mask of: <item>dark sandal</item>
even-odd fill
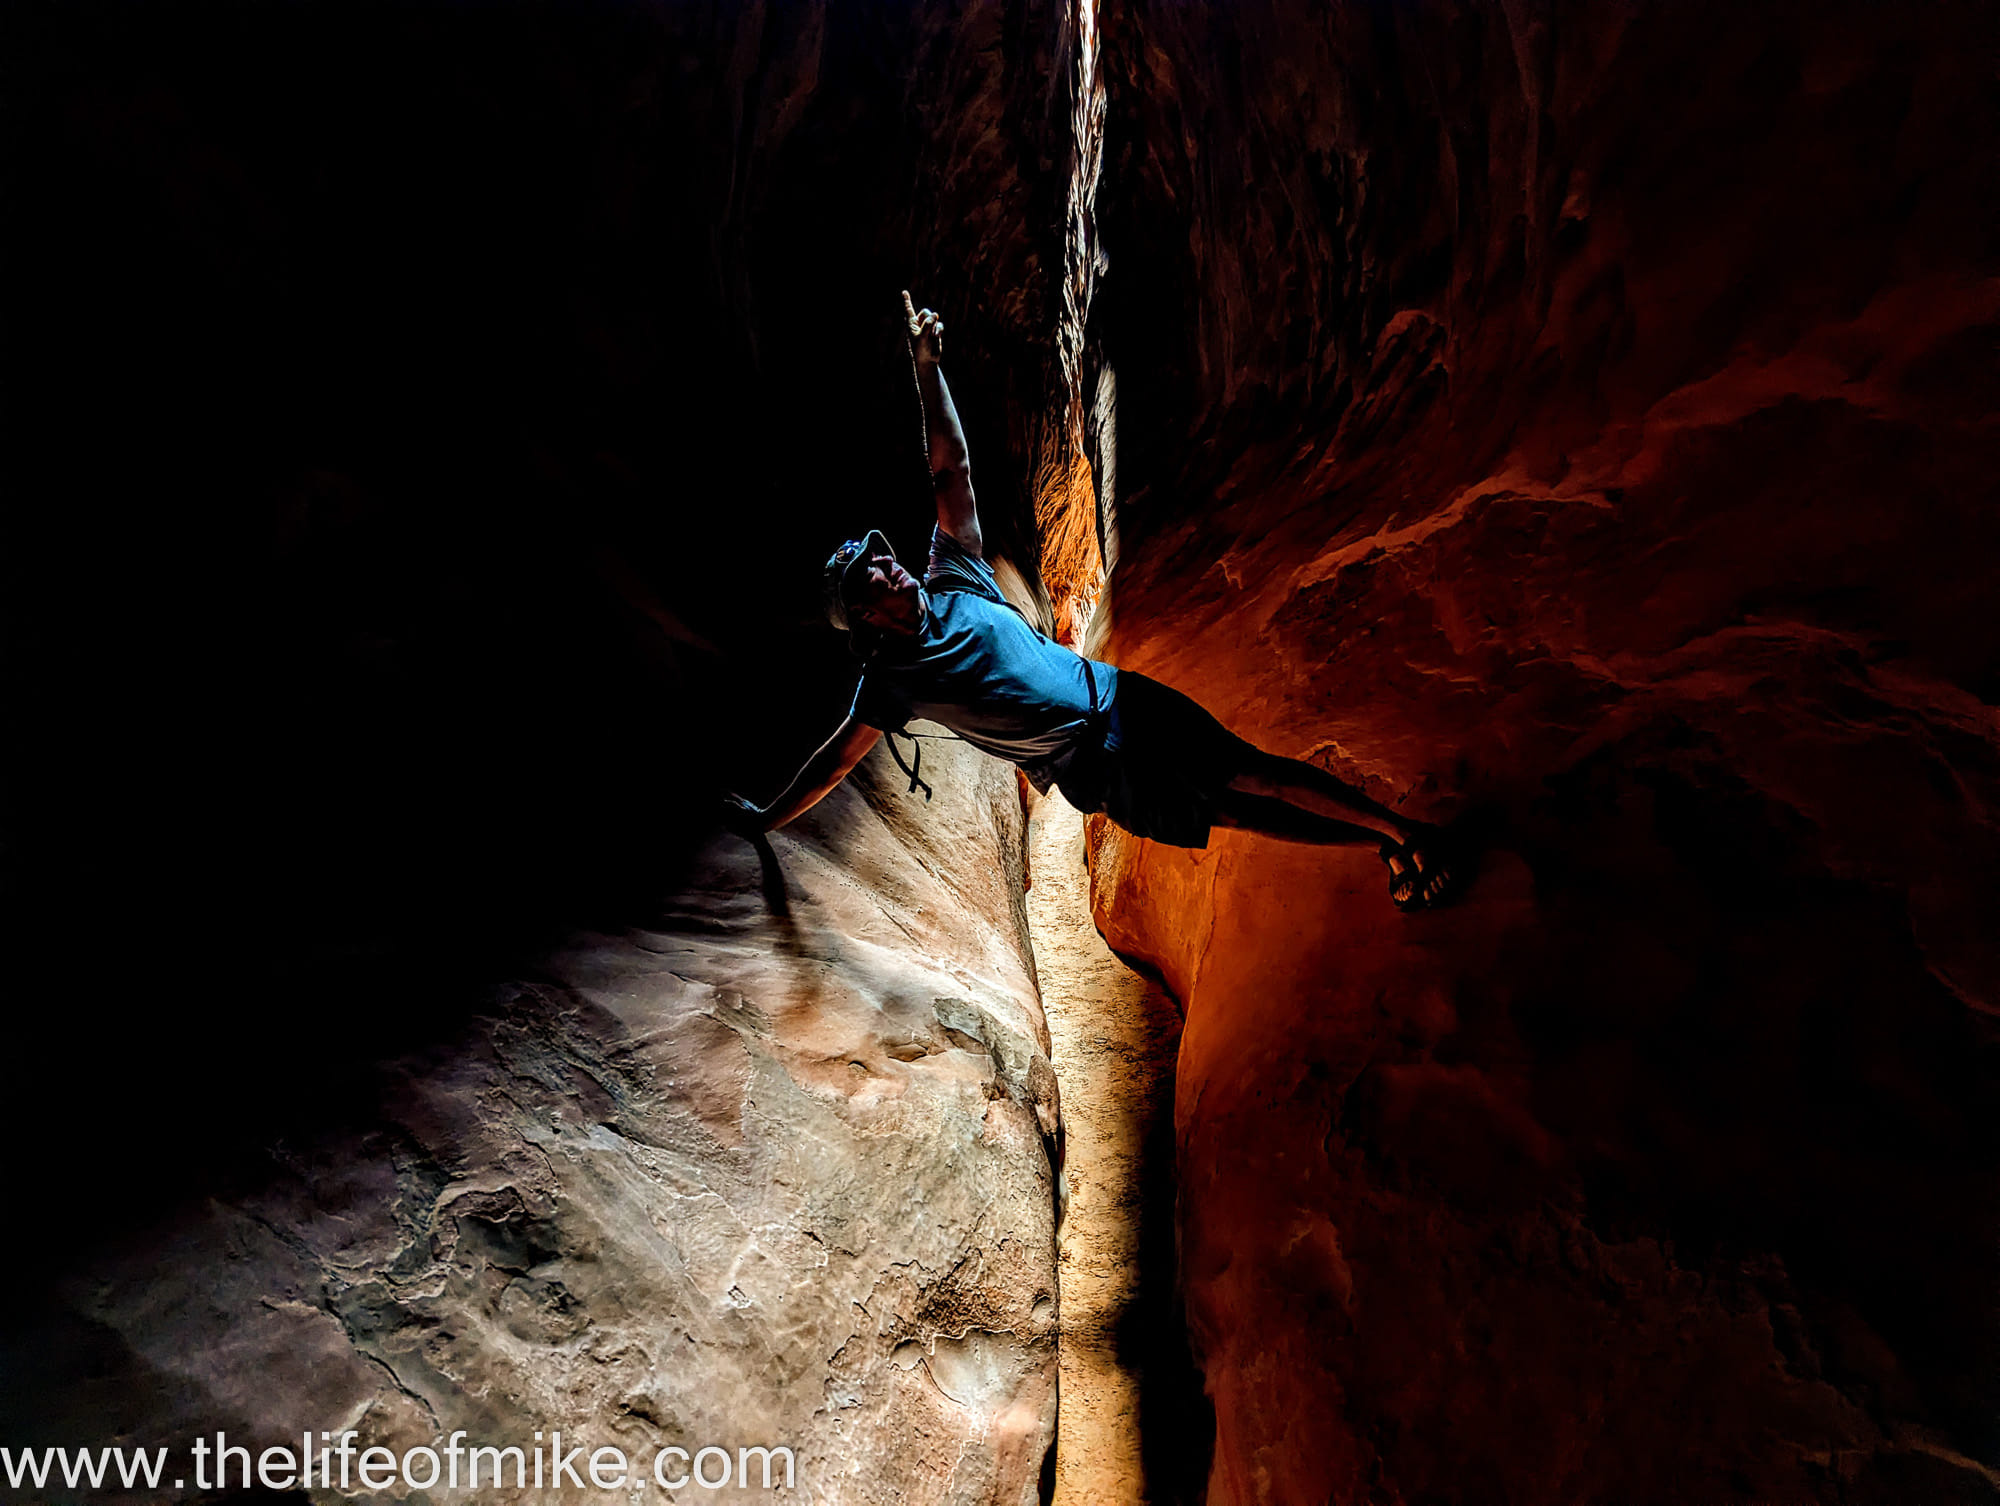
[[[1416,900],[1416,886],[1421,874],[1414,864],[1410,862],[1406,850],[1395,842],[1385,840],[1378,849],[1378,855],[1389,870],[1389,891],[1392,902],[1398,910],[1407,912],[1414,907]],[[1403,864],[1400,872],[1396,866],[1399,861]]]
[[[1410,847],[1385,840],[1378,852],[1390,869],[1389,884],[1391,900],[1399,911],[1410,913],[1440,908],[1453,902],[1463,892],[1470,866],[1468,858],[1440,834]],[[1420,853],[1428,857],[1431,866],[1421,868],[1416,860]],[[1395,868],[1398,862],[1404,864],[1400,872]]]

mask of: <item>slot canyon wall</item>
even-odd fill
[[[879,755],[815,817],[761,851],[714,829],[714,791],[771,792],[843,712],[853,668],[816,613],[817,567],[834,541],[879,522],[909,554],[929,529],[895,291],[942,307],[990,545],[1030,607],[1069,620],[1036,580],[1052,412],[1083,414],[1110,577],[1091,629],[1097,653],[1185,688],[1246,734],[1482,838],[1483,870],[1464,906],[1399,917],[1374,858],[1218,840],[1192,855],[1092,832],[1097,922],[1185,1007],[1176,1103],[1182,1288],[1216,1423],[1211,1502],[1991,1501],[1995,1488],[1996,699],[1994,16],[1978,5],[1101,4],[1102,179],[1073,171],[1075,17],[1055,0],[826,6],[25,4],[6,8],[10,502],[5,512],[9,1046],[0,1063],[17,1130],[0,1306],[0,1443],[163,1443],[219,1427],[262,1444],[351,1423],[400,1448],[460,1425],[495,1443],[546,1424],[622,1445],[789,1442],[824,1500],[1026,1501],[1042,1492],[1055,1412],[1053,1166],[1061,1128],[1021,909],[1021,810],[1004,769],[932,744],[926,805]]]
[[[10,420],[6,563],[10,1028],[4,1080],[19,1131],[0,1311],[0,1409],[7,1445],[170,1445],[195,1500],[187,1443],[218,1429],[257,1448],[347,1426],[398,1452],[466,1428],[475,1442],[532,1447],[535,1429],[627,1450],[789,1444],[811,1500],[1033,1502],[1054,1436],[1057,1100],[1023,922],[1021,805],[1011,770],[932,744],[927,805],[878,752],[824,807],[761,851],[715,827],[720,790],[769,797],[845,712],[854,666],[819,615],[818,568],[836,542],[873,525],[920,552],[932,521],[897,290],[946,307],[991,546],[1035,595],[1031,479],[1055,319],[1069,93],[1067,8],[1049,4],[687,7],[97,4],[8,8]]]
[[[1176,1096],[1182,1283],[1218,1427],[1209,1502],[1944,1502],[2000,1497],[1995,1008],[2000,1004],[2000,618],[1996,617],[1995,15],[1989,6],[1482,3],[1186,6],[1107,0],[1102,21],[1109,112],[1097,212],[1106,264],[1090,320],[1096,445],[1114,568],[1093,638],[1108,658],[1182,686],[1264,747],[1313,759],[1414,815],[1459,821],[1487,845],[1476,888],[1458,909],[1400,917],[1373,855],[1265,846],[1230,832],[1193,854],[1093,833],[1095,912],[1113,946],[1158,968],[1187,1009]]]

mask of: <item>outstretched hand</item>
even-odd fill
[[[921,364],[934,365],[941,363],[944,326],[940,315],[927,308],[918,311],[906,289],[902,294],[908,332],[916,358]]]
[[[765,809],[734,793],[722,796],[720,803],[720,814],[722,822],[727,829],[740,836],[751,838],[764,834],[769,828],[768,816]]]

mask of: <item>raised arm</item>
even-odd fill
[[[735,795],[726,798],[736,817],[729,823],[739,830],[768,831],[784,825],[819,802],[836,787],[881,738],[881,731],[849,717],[805,763],[786,789],[767,806],[761,808]]]
[[[963,431],[941,369],[943,325],[940,316],[928,309],[916,309],[907,290],[902,294],[915,358],[928,439],[928,451],[939,526],[975,555],[982,553],[982,542]]]

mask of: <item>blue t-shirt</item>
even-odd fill
[[[898,731],[913,717],[938,722],[985,752],[1022,764],[1044,766],[1073,750],[1093,709],[1110,705],[1118,672],[1112,666],[1085,659],[1039,632],[1006,600],[989,565],[940,528],[934,531],[925,593],[926,613],[922,631],[912,639],[886,634],[867,663],[851,709],[856,720],[885,731]]]

